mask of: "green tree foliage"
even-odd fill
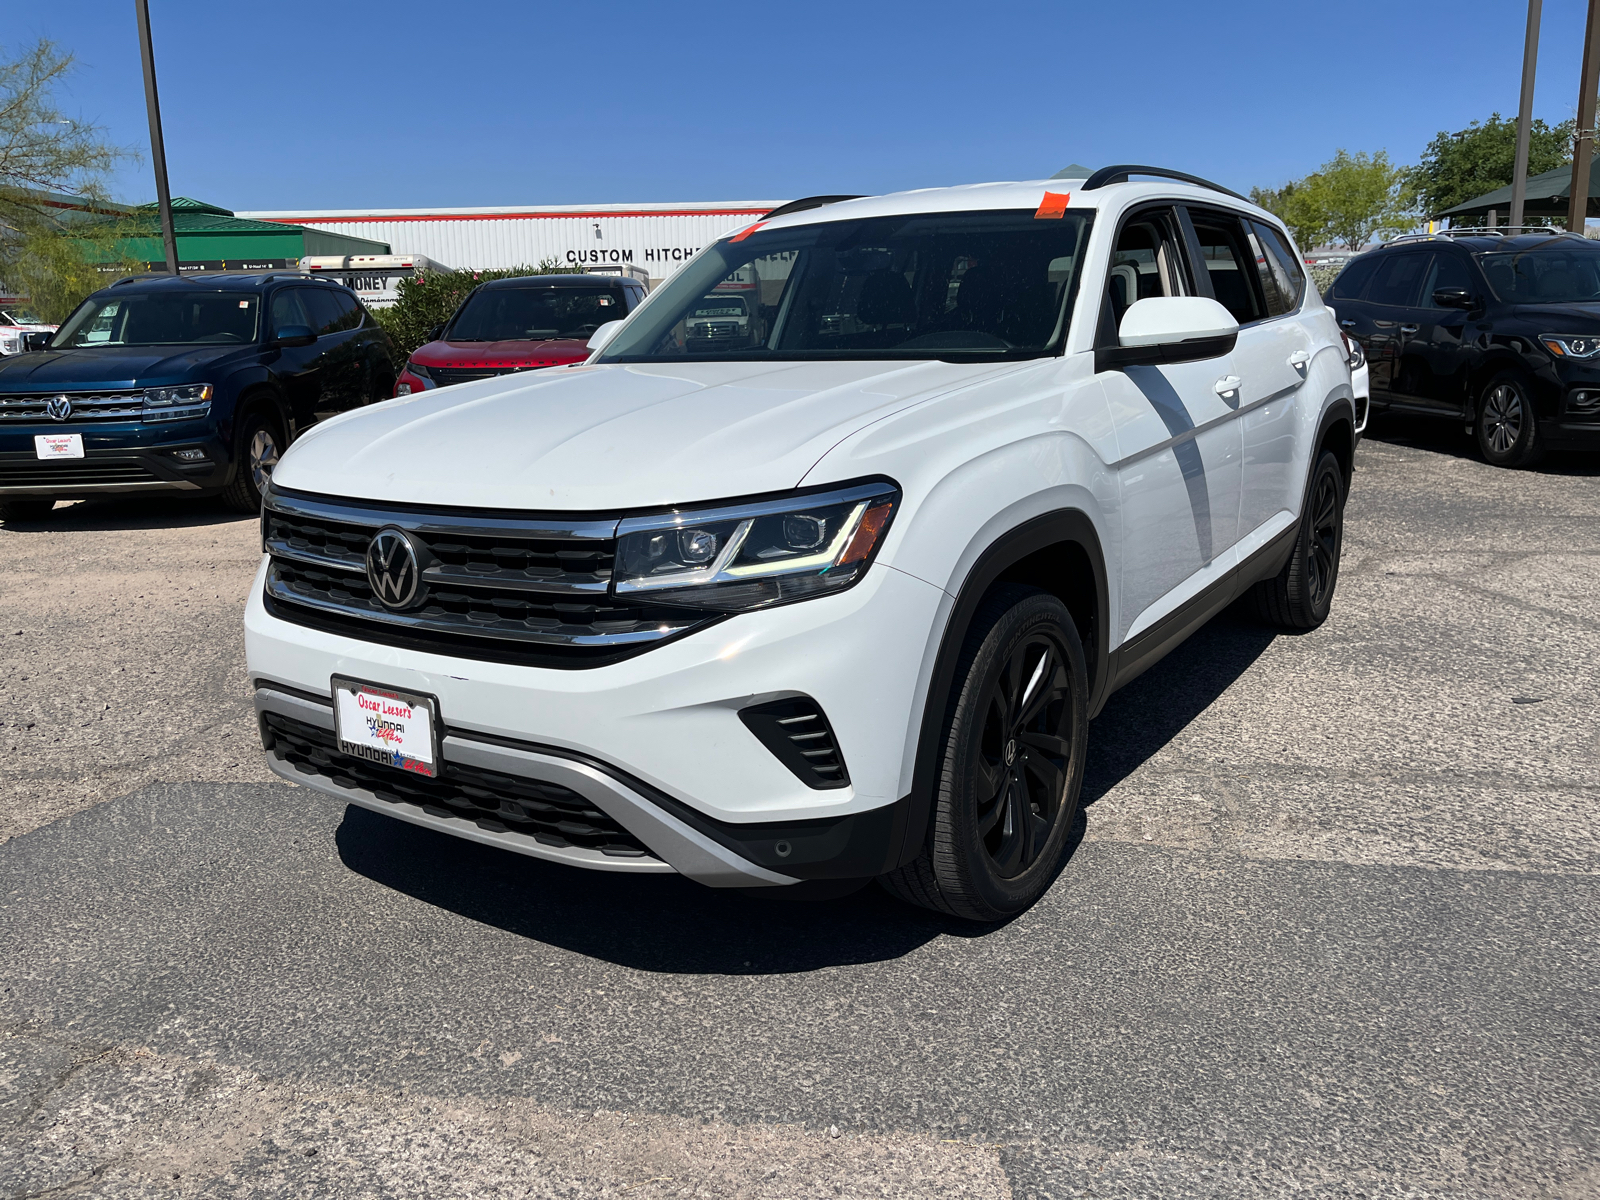
[[[399,282],[397,303],[387,308],[374,310],[374,315],[407,356],[429,340],[433,329],[449,320],[464,299],[480,284],[499,279],[523,276],[573,273],[573,269],[548,258],[537,267],[527,266],[505,269],[425,273]]]
[[[125,271],[144,268],[121,260],[114,250],[126,222],[106,203],[105,180],[116,163],[131,154],[104,141],[99,127],[67,119],[52,97],[73,66],[73,59],[44,39],[35,45],[13,54],[0,47],[0,276],[10,288],[28,297],[31,308],[47,321],[60,321],[85,296]],[[64,208],[50,200],[53,193],[76,196],[81,208]],[[91,260],[104,260],[99,268]]]
[[[1250,198],[1285,221],[1302,249],[1331,243],[1358,248],[1379,237],[1407,229],[1415,222],[1414,199],[1407,170],[1392,164],[1385,151],[1353,154],[1340,148],[1333,159],[1303,179],[1292,181],[1277,189],[1253,188]]]
[[[1454,206],[1514,182],[1516,120],[1505,120],[1495,112],[1485,123],[1474,122],[1466,129],[1454,132],[1441,131],[1427,146],[1418,165],[1410,171],[1411,181],[1426,214],[1433,217]],[[1536,175],[1571,163],[1574,124],[1570,119],[1552,127],[1535,118],[1531,125],[1528,175]]]

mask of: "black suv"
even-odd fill
[[[1552,232],[1516,235],[1412,235],[1356,257],[1336,279],[1326,299],[1344,331],[1361,343],[1369,361],[1372,410],[1434,415],[1466,423],[1486,461],[1501,466],[1531,465],[1547,447],[1600,448],[1600,243],[1576,235]]]
[[[240,511],[257,511],[262,490],[281,452],[300,431],[320,418],[390,396],[399,355],[352,290],[305,274],[215,274],[195,277],[145,276],[120,281],[84,300],[41,351],[12,356],[0,363],[0,518],[42,518],[56,500],[163,490],[220,495]]]

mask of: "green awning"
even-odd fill
[[[1568,210],[1572,169],[1569,165],[1529,177],[1526,186],[1525,213],[1531,216],[1564,216]],[[1494,209],[1500,217],[1500,223],[1504,223],[1509,213],[1512,189],[1510,184],[1436,214],[1441,217],[1464,216],[1482,217]],[[1591,164],[1588,194],[1587,216],[1600,216],[1600,157]]]

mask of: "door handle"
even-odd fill
[[[1228,375],[1217,380],[1214,386],[1215,392],[1219,395],[1226,395],[1237,391],[1242,381],[1238,376]]]
[[[1357,324],[1353,319],[1339,320],[1339,326],[1344,329],[1354,329]]]
[[[1419,326],[1415,324],[1406,324],[1400,326],[1400,332],[1408,336],[1417,334],[1419,330]]]

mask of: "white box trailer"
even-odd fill
[[[427,273],[452,273],[452,269],[421,255],[390,255],[306,256],[299,260],[300,269],[308,273],[334,278],[354,290],[369,308],[391,307],[399,298],[398,288],[401,280]]]

